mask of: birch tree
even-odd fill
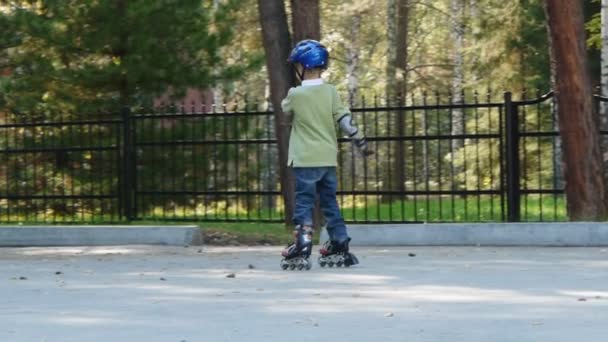
[[[455,104],[462,104],[464,100],[462,97],[464,82],[464,46],[465,26],[464,19],[465,4],[463,0],[452,0],[451,5],[452,14],[451,23],[451,33],[453,41],[453,75],[451,93],[452,91],[452,102]],[[452,135],[460,135],[464,133],[464,113],[462,109],[454,109],[452,116]],[[454,139],[452,142],[452,150],[456,150],[464,145],[464,141],[460,139]]]

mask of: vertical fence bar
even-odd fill
[[[541,150],[542,152],[542,141],[541,137],[537,137],[536,144],[537,142],[537,177],[539,193],[538,199],[539,207],[539,221],[543,222],[543,195],[542,191],[543,187],[542,173],[543,167]],[[540,102],[536,104],[537,122],[537,132],[541,132],[542,128],[541,121],[541,104]],[[537,91],[536,99],[541,97],[540,91]]]
[[[455,192],[457,188],[455,177],[455,173],[454,138],[454,117],[453,98],[450,92],[448,96],[449,112],[449,126],[448,131],[451,136],[449,143],[450,167],[450,177],[451,183],[450,187],[451,193],[451,213],[452,221],[456,221],[455,196]]]
[[[481,176],[482,172],[480,166],[480,147],[479,149],[480,142],[479,138],[475,138],[475,164],[477,184],[477,209],[477,220],[482,222],[481,205],[481,193],[482,189],[481,180]],[[479,107],[478,92],[474,90],[474,102],[475,106],[474,110],[475,130],[475,134],[478,135],[480,134],[479,121]]]
[[[418,155],[416,149],[416,142],[417,144],[416,135],[416,112],[412,110],[411,121],[412,160],[413,169],[412,173],[413,193],[413,199],[414,199],[413,203],[414,221],[418,221],[418,213],[417,202],[418,198],[417,191],[417,175],[418,171],[417,164],[417,157]],[[416,105],[415,99],[414,95],[411,99],[412,103],[412,107]]]
[[[558,142],[560,138],[559,135],[552,139],[552,162],[553,180],[552,184],[553,190],[557,190],[559,185],[559,179],[561,179],[561,170],[558,165],[556,161],[557,157],[556,157],[558,146]],[[552,131],[559,133],[559,128],[557,124],[555,106],[554,104],[555,98],[551,98],[552,103],[551,108],[551,117]],[[553,194],[554,215],[553,220],[557,222],[557,202],[558,200],[556,191]]]
[[[489,152],[490,174],[490,182],[492,189],[494,186],[494,162],[492,140],[490,140],[488,144],[489,144]],[[494,208],[494,194],[490,194],[490,221],[494,221],[495,217]],[[488,108],[488,133],[493,133],[492,126],[492,108]],[[491,102],[491,91],[488,89],[486,96],[486,102]]]
[[[123,157],[121,166],[122,188],[123,217],[128,220],[132,220],[134,216],[132,204],[133,204],[133,176],[132,172],[133,152],[133,142],[132,121],[130,109],[125,107],[121,109],[121,114],[123,122],[123,130],[122,153]]]
[[[400,183],[398,188],[400,192],[400,202],[401,220],[402,222],[406,221],[405,214],[405,203],[406,199],[405,192],[405,181],[407,176],[406,155],[407,151],[404,138],[406,134],[406,115],[405,108],[407,100],[407,94],[405,91],[400,98],[399,106],[400,108],[398,113],[399,117],[399,132],[399,151],[400,155],[398,159],[400,165],[398,169],[401,173],[398,178]]]
[[[375,147],[375,154],[374,152],[375,160],[375,186],[376,190],[381,190],[380,183],[380,171],[379,142],[376,142]],[[374,137],[380,137],[379,130],[378,113],[377,109],[378,105],[378,97],[376,94],[374,97],[374,107],[373,111],[374,115]],[[381,214],[381,195],[377,193],[376,200],[376,219],[380,222]]]
[[[442,151],[441,146],[442,140],[438,139],[437,144],[437,165],[438,169],[437,172],[437,189],[439,192],[443,191],[442,176]],[[438,205],[437,209],[438,213],[437,219],[439,222],[443,221],[443,196],[440,192],[437,197],[438,201]],[[440,112],[436,106],[435,110],[436,120],[436,133],[438,136],[442,135],[441,123]],[[435,105],[438,106],[439,104],[439,96],[436,92],[435,97]],[[424,91],[425,104],[427,95]]]
[[[393,159],[392,154],[393,148],[396,156],[397,150],[398,140],[393,144],[391,140],[387,140],[387,168],[388,174],[387,178],[388,186],[388,214],[389,218],[388,221],[393,221],[392,205],[393,201],[393,196],[391,192],[390,192],[393,188],[393,175],[392,170],[394,166],[391,162]],[[393,114],[394,110],[391,110],[391,100],[390,95],[388,92],[386,95],[387,116],[386,127],[386,134],[388,137],[392,137],[392,132],[391,128],[394,122],[392,113]],[[394,102],[392,106],[395,106]]]
[[[365,192],[364,199],[364,219],[366,222],[369,221],[368,208],[368,160],[364,156],[363,161],[363,174],[364,194]],[[362,112],[361,117],[362,115],[362,127],[360,128],[366,135],[367,129],[366,112]]]
[[[504,94],[506,137],[506,151],[507,173],[506,177],[507,185],[507,220],[510,222],[520,222],[520,176],[519,153],[519,128],[518,111],[517,106],[513,103],[511,91]]]

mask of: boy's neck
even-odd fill
[[[306,80],[317,79],[321,78],[321,71],[313,70],[307,70],[304,74],[303,80]]]

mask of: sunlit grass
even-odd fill
[[[460,197],[456,196],[433,197],[427,196],[383,198],[379,196],[345,196],[337,197],[345,220],[352,222],[497,222],[506,221],[507,209],[500,196],[494,195]],[[14,210],[9,213],[0,213],[0,223],[47,224],[75,223],[86,224],[119,223],[152,222],[210,222],[214,225],[223,225],[234,228],[243,226],[245,230],[250,228],[251,222],[258,221],[273,222],[275,223],[254,223],[260,226],[279,223],[283,220],[283,210],[263,209],[244,210],[242,206],[236,210],[221,203],[217,207],[213,204],[201,211],[200,206],[196,207],[174,205],[170,208],[159,206],[154,206],[138,212],[138,221],[129,222],[121,219],[116,215],[101,214],[97,212],[84,212],[78,211],[72,214],[63,214],[56,212],[40,211],[35,213]],[[521,221],[567,221],[565,196],[543,195],[528,195],[521,198]]]

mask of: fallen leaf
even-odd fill
[[[255,266],[251,264],[249,264],[248,267],[250,269],[255,269]]]
[[[231,273],[225,276],[228,278],[235,278],[236,276],[236,274],[235,273]]]

